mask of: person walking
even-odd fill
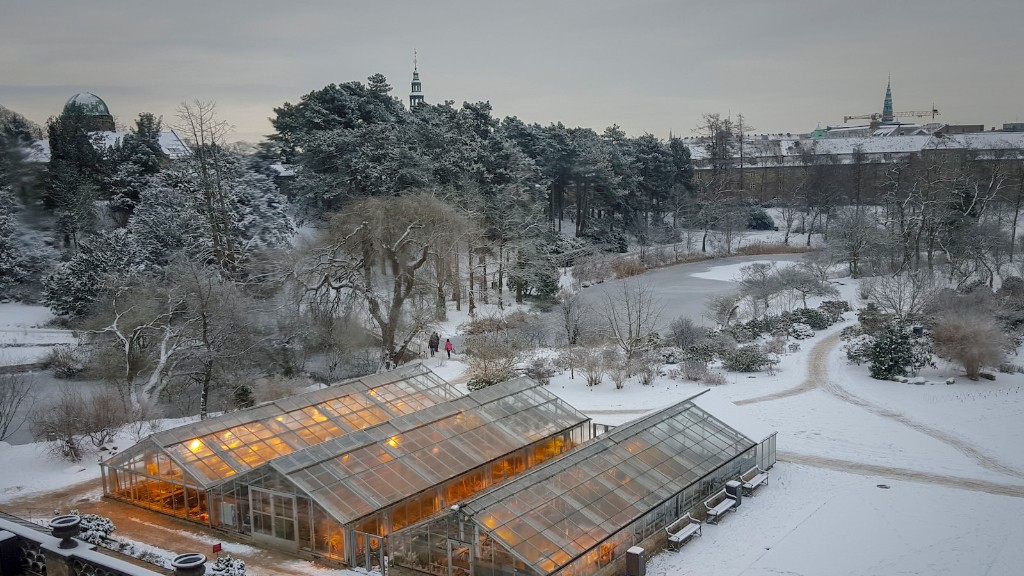
[[[447,354],[447,357],[450,359],[453,349],[453,345],[450,340],[451,339],[446,339],[446,342],[444,348]]]
[[[428,346],[430,351],[430,356],[434,357],[435,353],[439,351],[439,335],[436,331],[431,334],[428,342]]]

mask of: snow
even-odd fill
[[[831,336],[854,321],[849,312],[846,321],[801,342],[801,350],[783,355],[774,373],[728,374],[727,383],[713,388],[660,376],[649,387],[632,380],[621,391],[608,381],[590,388],[579,374],[572,380],[568,372],[553,377],[548,389],[600,423],[616,425],[706,391],[694,401],[756,441],[775,430],[780,461],[769,471],[769,481],[717,525],[707,527],[678,552],[660,552],[648,560],[649,575],[664,576],[697,572],[709,576],[912,574],[948,576],[967,574],[1016,575],[1024,563],[1024,523],[1024,453],[1018,445],[1024,430],[1024,374],[999,374],[996,381],[969,382],[959,377],[952,386],[944,381],[959,372],[946,364],[921,372],[928,384],[918,385],[871,380],[865,366],[850,365]],[[99,476],[94,457],[78,468],[48,456],[41,445],[0,446],[0,502],[31,492],[43,492]],[[648,276],[661,287],[676,286],[690,275],[723,282],[723,290],[751,260],[739,264],[679,266]],[[447,381],[464,381],[466,365],[461,357],[446,358],[442,355],[422,361]],[[356,572],[312,568],[298,559],[288,569],[316,574],[352,574]],[[455,335],[466,314],[454,314],[441,328],[442,338]],[[681,290],[665,302],[667,318],[680,309],[687,294]],[[856,282],[845,280],[838,286],[844,298],[856,304]],[[818,349],[824,378],[807,378]]]
[[[0,366],[7,366],[40,362],[49,354],[55,344],[74,344],[76,340],[70,331],[43,327],[54,317],[47,307],[16,303],[2,303],[0,307]]]

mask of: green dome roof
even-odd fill
[[[95,116],[109,116],[111,115],[107,106],[103,100],[92,93],[85,92],[76,94],[69,98],[66,103],[64,108],[66,109],[73,104],[80,106],[86,115]]]

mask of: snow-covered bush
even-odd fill
[[[605,364],[600,350],[590,349],[582,349],[580,369],[584,375],[588,386],[592,386],[600,384],[605,374]]]
[[[776,335],[762,345],[764,352],[771,354],[781,354],[785,353],[787,339],[785,335]]]
[[[524,372],[529,377],[543,384],[548,384],[556,371],[554,363],[549,357],[536,357],[529,360],[526,364]]]
[[[687,362],[698,362],[705,365],[714,360],[715,356],[718,351],[713,342],[709,341],[691,346],[685,350],[685,357]]]
[[[842,348],[845,353],[848,360],[858,365],[871,359],[871,351],[874,345],[876,338],[867,334],[860,334],[850,338]]]
[[[617,349],[605,349],[602,354],[602,361],[604,365],[604,371],[611,379],[615,385],[616,389],[622,389],[631,372],[631,366],[629,361],[623,353]]]
[[[245,563],[243,560],[234,558],[228,554],[217,558],[215,562],[211,565],[206,566],[206,576],[246,576]]]
[[[818,310],[824,314],[829,319],[830,323],[836,323],[842,319],[842,314],[851,310],[850,304],[848,302],[839,300],[827,300],[818,305]]]
[[[677,364],[681,362],[686,358],[686,354],[682,348],[677,346],[667,346],[658,348],[656,352],[660,359],[662,364]]]
[[[642,385],[651,385],[659,373],[662,362],[660,357],[651,351],[646,353],[641,353],[638,358],[634,359],[632,367],[632,371],[637,375],[639,380]]]
[[[871,348],[870,355],[871,364],[869,372],[872,378],[879,379],[891,379],[897,376],[906,376],[909,370],[916,371],[926,366],[933,365],[931,343],[927,338],[915,338],[901,322],[892,322],[883,333],[879,335]]]
[[[805,324],[815,330],[822,330],[828,328],[831,324],[830,318],[820,311],[815,309],[805,308],[798,308],[789,313],[794,323],[800,323]]]
[[[108,538],[116,529],[114,523],[108,518],[94,514],[80,514],[78,510],[72,510],[71,514],[80,516],[80,533],[77,538],[83,541],[96,545],[105,545]]]
[[[764,352],[756,345],[746,345],[738,348],[723,355],[723,368],[729,371],[736,372],[755,372],[778,362],[768,354]]]
[[[751,320],[744,325],[756,335],[767,334],[771,335],[788,334],[793,323],[793,319],[788,315],[765,315],[760,318]]]
[[[814,329],[810,326],[804,323],[794,323],[790,328],[789,335],[794,338],[799,340],[813,337],[815,333]]]
[[[706,363],[691,361],[683,362],[682,375],[686,380],[695,381],[701,381],[708,372],[708,369]]]
[[[726,379],[725,375],[715,371],[706,371],[701,379],[701,382],[706,385],[711,386],[723,385],[726,383]]]

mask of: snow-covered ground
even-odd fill
[[[53,345],[74,343],[75,339],[70,331],[44,327],[53,317],[48,308],[41,306],[28,305],[17,303],[0,303],[0,366],[7,366],[40,362],[51,352]]]
[[[923,373],[929,383],[918,385],[870,380],[865,367],[848,364],[834,335],[855,318],[848,312],[846,321],[801,342],[801,350],[784,356],[773,374],[729,375],[726,384],[712,388],[699,401],[755,439],[770,430],[778,431],[779,462],[770,472],[770,480],[733,513],[676,552],[661,552],[648,561],[648,574],[660,576],[695,573],[712,576],[917,574],[924,575],[1020,575],[1024,552],[1024,451],[1017,445],[1024,432],[1024,375],[999,374],[996,381],[969,382],[945,363]],[[593,387],[567,373],[554,376],[548,388],[600,423],[617,424],[702,392],[704,385],[661,377],[648,387],[631,380],[619,391],[609,381]],[[92,461],[76,468],[46,456],[37,445],[0,446],[0,501],[98,476],[98,468]],[[737,264],[704,263],[663,269],[646,277],[662,292],[668,319],[688,308],[687,295],[672,290],[698,272],[704,281],[726,282],[737,276]],[[465,366],[458,354],[451,360],[439,357],[424,361],[444,379],[460,382]],[[842,298],[856,303],[856,283],[843,279]],[[460,318],[454,317],[442,330],[455,335]]]

